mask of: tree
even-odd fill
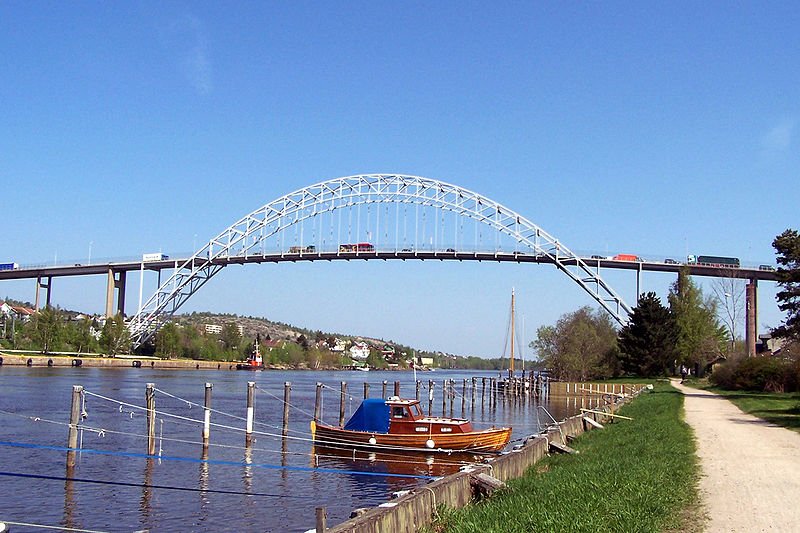
[[[115,355],[129,350],[131,344],[130,333],[125,323],[121,313],[119,313],[113,317],[107,319],[103,327],[99,341],[101,349],[108,355]]]
[[[226,351],[235,351],[240,345],[242,338],[242,336],[237,325],[233,322],[229,322],[224,325],[221,333],[220,338]]]
[[[668,298],[671,311],[678,326],[679,336],[677,345],[678,349],[678,363],[694,366],[696,372],[702,373],[708,362],[723,351],[728,341],[727,329],[717,320],[716,301],[712,298],[704,299],[701,289],[695,285],[686,271],[681,271],[676,282],[672,285]]]
[[[781,337],[791,340],[800,341],[800,233],[796,230],[787,229],[775,238],[772,244],[776,251],[778,267],[777,271],[778,283],[781,289],[776,296],[779,309],[787,314],[786,318],[782,325],[773,330],[773,334],[777,337]]]
[[[30,338],[45,353],[58,349],[64,327],[64,320],[59,309],[48,306],[36,313],[31,323]]]
[[[618,340],[623,370],[630,373],[650,377],[667,375],[677,356],[678,328],[674,317],[669,308],[664,307],[654,292],[648,292],[640,297],[631,315],[629,323],[621,329]]]
[[[721,317],[728,329],[731,346],[733,346],[735,341],[739,340],[739,335],[737,335],[737,325],[741,323],[744,315],[745,301],[745,297],[744,280],[731,276],[733,277],[717,278],[712,284],[712,288],[716,301],[715,303]]]
[[[554,326],[541,326],[537,332],[537,339],[530,344],[538,353],[540,359],[554,374],[558,379],[577,381],[608,377],[614,374],[616,341],[616,332],[609,316],[603,311],[593,311],[588,307],[584,307],[574,312],[563,315]]]
[[[156,355],[165,358],[172,358],[179,357],[182,351],[181,344],[181,334],[177,326],[173,322],[169,322],[160,328],[156,335],[155,341],[156,347]]]
[[[67,342],[71,345],[72,349],[79,353],[86,351],[92,351],[92,348],[96,346],[97,342],[92,333],[92,319],[84,318],[76,322],[72,322],[68,323],[65,331]]]

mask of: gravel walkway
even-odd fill
[[[683,386],[676,379],[671,383],[685,395],[686,422],[694,429],[702,473],[700,484],[701,496],[709,517],[706,532],[800,532],[800,434],[777,426],[743,412],[731,402],[716,394]]]

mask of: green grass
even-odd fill
[[[715,387],[706,386],[703,388],[721,395],[728,399],[743,411],[777,425],[800,432],[800,393],[775,393],[725,390]]]
[[[653,391],[644,393],[618,412],[634,419],[607,424],[606,429],[587,432],[571,444],[581,452],[577,455],[553,455],[534,465],[522,478],[510,481],[507,488],[487,500],[460,510],[442,509],[439,520],[429,529],[436,532],[531,532],[536,531],[607,532],[678,531],[700,530],[701,516],[691,505],[697,500],[697,463],[691,430],[682,419],[683,396],[666,383],[658,383]]]

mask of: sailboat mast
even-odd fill
[[[510,360],[510,366],[509,370],[513,376],[514,370],[514,350],[515,346],[514,342],[515,332],[515,297],[514,290],[512,287],[511,304],[511,331]]]

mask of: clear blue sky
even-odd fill
[[[750,264],[774,263],[773,238],[788,227],[797,228],[800,187],[800,2],[613,2],[609,3],[517,2],[4,2],[0,3],[0,193],[2,260],[28,264],[134,257],[144,252],[186,253],[245,214],[295,189],[331,178],[359,173],[390,172],[419,175],[465,186],[521,213],[577,251],[683,258],[687,253],[735,256]],[[529,340],[536,328],[593,301],[552,267],[458,263],[367,263],[260,265],[225,269],[182,308],[254,315],[326,331],[377,336],[428,349],[494,357],[503,351],[511,287],[515,285]],[[105,279],[53,281],[53,302],[63,307],[98,312],[103,310]],[[772,284],[761,282],[759,309],[761,330],[781,322]],[[631,305],[636,304],[634,275],[617,272],[607,278]],[[34,300],[33,281],[2,283],[0,296]],[[642,286],[665,299],[671,276],[649,273]],[[139,299],[135,285],[128,294],[129,312]]]

